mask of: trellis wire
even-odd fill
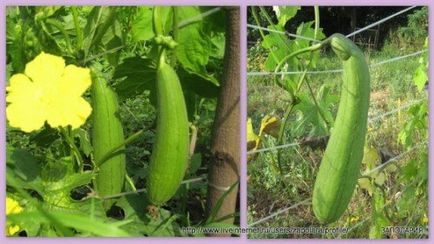
[[[350,37],[360,33],[373,27],[380,24],[385,22],[393,18],[410,10],[418,6],[412,6],[407,8],[396,13],[386,17],[378,21],[371,24],[351,33],[346,35],[346,37]],[[289,36],[301,39],[303,39],[315,42],[320,42],[319,40],[315,40],[315,39],[303,36],[290,33],[285,31],[281,31],[267,28],[255,25],[249,24],[247,24],[247,28],[248,27],[256,29],[265,30],[269,32],[271,32],[288,35]]]
[[[421,54],[427,52],[427,49],[423,49],[425,50],[422,50],[409,54],[397,57],[391,58],[390,59],[378,62],[371,65],[369,66],[373,67],[376,67],[385,64],[393,62],[410,57],[416,56]]]
[[[285,144],[273,147],[267,148],[257,149],[259,150],[251,151],[247,152],[247,154],[252,154],[268,151],[272,150],[285,148],[295,146],[301,145],[300,144],[299,142],[295,142],[293,143]]]
[[[253,224],[248,225],[248,227],[251,227],[266,221],[275,217],[276,216],[281,214],[287,211],[310,202],[311,198],[307,199],[306,199],[298,203],[294,204],[289,207],[282,209],[266,217],[252,223]]]
[[[350,37],[360,33],[364,31],[380,24],[386,22],[386,21],[395,17],[412,9],[418,6],[412,6],[410,7],[409,7],[396,13],[382,19],[367,26],[351,33],[347,35],[346,36],[346,37]]]
[[[416,149],[423,146],[427,144],[427,142],[423,142],[425,143],[420,143],[414,146],[408,150],[390,159],[378,166],[367,172],[363,174],[363,176],[367,176],[371,174],[384,168],[393,162],[397,161],[403,157],[410,153]]]
[[[400,107],[380,115],[368,119],[368,123],[371,123],[388,116],[392,114],[394,114],[398,112],[414,105],[422,102],[426,100],[428,98],[424,98],[422,99],[416,100],[412,102],[406,104]],[[263,152],[280,149],[290,147],[297,146],[301,144],[300,142],[294,142],[286,144],[285,144],[273,147],[264,148],[253,151],[248,151],[247,154],[253,154]]]
[[[426,100],[428,98],[423,98],[421,99],[413,101],[415,102],[407,103],[407,104],[402,106],[398,108],[385,113],[374,117],[372,117],[369,119],[369,123],[371,123],[383,118],[390,115],[398,112],[412,106],[422,102]]]
[[[262,223],[279,215],[297,207],[311,201],[311,197],[302,201],[285,208],[279,210],[270,215],[260,219],[259,220],[252,223],[252,224],[248,226],[251,227],[260,223]],[[374,172],[384,168],[389,164],[400,159],[411,152],[417,148],[418,148],[427,144],[427,142],[425,142],[416,145],[408,150],[390,159],[384,163],[364,174],[362,176],[366,176]]]
[[[142,189],[138,189],[135,191],[123,192],[118,194],[110,195],[111,196],[100,197],[100,199],[105,200],[113,198],[115,198],[128,195],[137,194],[142,192],[146,192],[146,188],[140,188]],[[185,180],[180,183],[183,184],[187,184],[196,182],[201,181],[203,181],[207,179],[207,175],[204,175],[199,177]]]
[[[194,16],[193,17],[182,21],[178,24],[178,28],[180,28],[195,22],[198,21],[202,20],[201,19],[211,15],[221,10],[221,7],[215,7],[198,15]]]
[[[345,233],[341,232],[337,238],[339,238],[343,235],[347,235],[348,234],[355,229],[360,226],[364,223],[369,220],[369,216],[366,218],[354,225],[346,232]],[[414,184],[415,184],[416,181],[414,179],[414,181],[407,185],[406,186],[402,191],[403,192],[407,190],[408,188]],[[393,201],[389,201],[385,203],[382,208],[384,209],[385,208],[393,203]]]
[[[300,39],[308,40],[310,41],[319,43],[320,41],[312,38],[299,35],[290,33],[285,31],[281,31],[273,29],[271,29],[255,25],[249,24],[247,24],[247,27],[255,29],[264,30],[269,31],[267,32],[272,32],[276,33],[283,34]]]
[[[413,53],[408,54],[384,60],[370,65],[370,68],[375,68],[382,65],[389,63],[398,61],[407,58],[419,55],[423,53],[427,52],[427,48],[423,50],[417,51]],[[247,76],[256,76],[275,75],[299,75],[304,73],[304,71],[284,71],[280,72],[252,71],[254,72],[249,72],[248,71]],[[343,69],[333,69],[331,70],[325,70],[307,71],[306,74],[315,74],[334,73],[339,73],[343,71]]]

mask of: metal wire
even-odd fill
[[[368,123],[372,123],[383,118],[396,113],[400,111],[427,100],[427,98],[423,98],[423,99],[416,100],[412,102],[406,104],[398,108],[385,113],[380,115],[375,116],[369,119],[368,118]],[[290,147],[297,146],[301,144],[300,142],[294,142],[286,144],[285,144],[273,147],[264,148],[253,151],[248,151],[247,154],[253,154],[263,152],[280,149]]]
[[[216,7],[197,15],[192,17],[188,19],[182,21],[178,24],[178,28],[181,28],[192,23],[199,21],[206,17],[211,15],[221,10],[221,7]]]
[[[382,169],[383,169],[391,163],[397,161],[406,155],[410,153],[416,149],[423,146],[427,144],[427,142],[426,142],[415,145],[411,148],[403,153],[400,154],[390,159],[384,163],[363,174],[363,176],[366,176],[371,174]]]
[[[275,217],[276,216],[286,212],[297,207],[301,205],[304,205],[308,203],[310,204],[311,198],[307,199],[306,199],[301,202],[295,204],[290,206],[290,207],[285,208],[278,211],[266,217],[252,223],[253,224],[248,225],[248,227],[251,227],[266,221]]]
[[[390,111],[383,114],[372,117],[369,119],[369,123],[371,123],[381,119],[392,114],[394,114],[402,110],[412,106],[420,103],[428,99],[426,98],[421,98],[423,99],[415,100],[415,101],[402,106],[396,109]]]
[[[281,209],[270,215],[260,219],[259,220],[252,223],[252,224],[248,226],[251,227],[260,223],[262,223],[279,215],[297,207],[301,205],[305,205],[306,203],[310,204],[311,198],[309,198],[302,201],[292,205],[286,208]],[[417,145],[395,157],[390,159],[386,162],[382,164],[368,172],[362,175],[364,176],[368,175],[374,172],[382,169],[392,162],[396,161],[418,148],[427,144],[427,142],[425,142]]]
[[[255,29],[264,30],[269,31],[267,32],[272,32],[276,33],[283,34],[296,38],[307,40],[318,43],[321,42],[321,41],[308,37],[303,36],[295,34],[290,33],[285,31],[278,31],[280,30],[271,29],[255,25],[249,24],[247,24],[247,27]]]
[[[123,192],[121,193],[103,197],[100,197],[100,199],[105,200],[113,198],[115,198],[128,195],[137,194],[142,192],[146,192],[146,188],[140,188],[142,189],[138,189],[135,191]],[[196,182],[201,181],[203,181],[207,179],[207,175],[202,175],[202,176],[195,178],[185,180],[180,183],[183,184],[187,184]],[[92,197],[96,197],[98,196],[94,196]]]
[[[425,49],[416,52],[384,60],[370,65],[370,68],[375,68],[382,65],[389,63],[394,62],[411,57],[413,57],[419,55],[428,51],[429,50]],[[268,72],[252,71],[254,72],[249,72],[248,71],[247,76],[255,76],[276,75],[299,75],[304,73],[304,71],[292,71],[272,72]],[[306,74],[315,74],[334,73],[339,73],[343,71],[343,69],[333,69],[331,70],[325,70],[307,71]]]
[[[350,37],[360,33],[373,27],[380,24],[385,22],[393,18],[410,10],[418,6],[412,6],[410,7],[409,7],[396,13],[382,19],[367,26],[351,33],[346,35],[346,37]]]
[[[346,35],[346,37],[350,37],[360,33],[369,29],[375,26],[385,22],[412,9],[418,6],[412,6],[391,15],[371,24],[358,30]],[[247,27],[255,29],[259,29],[269,31],[267,32],[272,32],[287,35],[293,37],[307,40],[315,42],[320,42],[319,40],[315,40],[315,39],[303,36],[290,33],[285,31],[281,31],[267,28],[255,25],[249,24],[247,24]]]

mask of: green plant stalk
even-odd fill
[[[261,13],[264,15],[267,20],[267,21],[274,30],[278,30],[277,29],[271,18],[263,6],[259,6]],[[279,37],[286,46],[288,51],[289,49],[290,51],[290,47],[288,43],[283,37],[284,36],[279,34],[278,37],[279,35]]]
[[[307,66],[304,70],[302,75],[299,80],[295,93],[293,95],[293,101],[291,101],[291,103],[287,108],[284,115],[284,121],[281,125],[279,131],[278,139],[277,143],[279,146],[282,142],[283,138],[283,134],[289,118],[290,113],[291,113],[294,106],[295,106],[294,101],[295,103],[294,99],[296,99],[298,91],[300,90],[307,73],[308,68],[309,69],[311,63],[310,60]],[[314,38],[316,41],[318,34],[320,22],[319,12],[319,8],[316,4],[314,7],[315,17],[315,23]],[[290,54],[289,57],[280,62],[275,71],[278,71],[280,67],[283,63],[284,62],[291,57],[298,55],[297,53],[293,54]],[[278,151],[278,157],[279,167],[282,168],[281,165],[280,154]],[[311,51],[311,52],[315,50],[315,48],[309,48],[306,50]],[[312,93],[313,100],[314,99],[315,100],[315,104],[317,104],[315,98]],[[311,60],[312,58],[312,54],[310,59]],[[305,51],[299,50],[303,52]]]
[[[326,123],[328,125],[328,129],[332,127],[333,123],[333,121],[328,121],[325,115],[323,110],[319,105],[314,93],[308,81],[306,79],[306,84],[311,95],[316,108],[317,108],[319,113],[321,117]]]
[[[107,162],[107,160],[114,156],[118,154],[121,149],[122,151],[124,147],[130,143],[131,143],[139,138],[144,132],[143,130],[139,130],[139,131],[133,134],[126,139],[122,142],[118,144],[104,154],[99,161],[96,162],[96,165],[100,165],[100,166],[106,162]]]
[[[283,121],[280,126],[277,141],[277,145],[281,145],[283,141],[283,139],[284,131],[287,125],[289,118],[289,116],[291,113],[296,104],[295,105],[295,101],[291,101],[291,102],[287,107],[284,114],[283,119]],[[277,152],[278,160],[277,158],[280,174],[282,177],[284,173],[284,171],[282,163],[281,151],[280,150]],[[302,76],[303,77],[305,76],[306,72],[304,72]]]
[[[107,32],[108,28],[112,26],[113,24],[113,22],[116,18],[116,8],[112,7],[107,7],[109,10],[109,14],[107,18],[104,22],[101,27],[97,29],[97,32],[92,41],[90,47],[91,48],[96,45],[100,44],[101,41],[106,32]]]
[[[317,40],[318,34],[320,23],[320,16],[319,9],[318,5],[315,5],[314,7],[315,23],[314,35],[314,39]]]
[[[82,157],[80,151],[75,144],[74,141],[65,129],[66,128],[60,127],[59,128],[59,129],[65,140],[68,144],[70,148],[71,152],[75,157],[77,162],[77,166],[80,172],[83,172],[83,162],[84,162]]]
[[[161,15],[160,10],[161,12],[161,7],[157,6],[154,6],[153,9],[152,15],[152,19],[153,29],[155,36],[163,35],[164,34],[163,29],[163,27]]]
[[[74,26],[76,33],[76,50],[77,54],[82,48],[83,42],[83,35],[79,22],[79,15],[77,10],[77,6],[72,6],[71,9],[72,14],[73,18]]]
[[[64,37],[67,48],[70,53],[73,53],[73,51],[71,43],[69,36],[66,32],[62,24],[55,20],[51,19],[47,19],[46,22],[46,23],[51,25],[53,26],[61,32]]]
[[[252,9],[252,14],[255,20],[257,26],[260,26],[260,22],[258,16],[258,15],[254,6],[249,7]],[[274,51],[273,53],[270,49],[270,52],[273,58],[276,63],[278,62],[278,58],[275,56]],[[265,39],[265,35],[262,29],[258,29],[261,36],[264,41]]]
[[[130,176],[126,173],[125,176],[126,181],[129,185],[133,191],[133,192],[137,192],[137,190],[135,186],[133,181]]]
[[[35,209],[40,212],[46,219],[52,223],[54,228],[59,231],[62,236],[70,237],[74,236],[73,231],[69,229],[65,226],[62,223],[49,213],[49,211],[45,210],[40,202],[29,194],[28,192],[20,187],[20,183],[17,182],[15,178],[12,174],[12,171],[7,170],[5,174],[10,174],[6,177],[7,185],[11,186],[22,196],[30,203],[37,208]]]
[[[276,67],[274,72],[277,73],[281,68],[281,66],[285,64],[287,60],[288,60],[301,54],[308,52],[312,52],[317,50],[323,47],[326,42],[322,42],[322,43],[315,44],[311,46],[301,49],[300,49],[289,54],[279,61],[277,66]],[[275,78],[276,80],[276,75]]]
[[[178,20],[178,11],[176,6],[173,6],[172,9],[173,14],[172,18],[172,22],[173,38],[175,42],[178,42],[179,31]],[[173,55],[171,55],[171,59],[170,63],[172,67],[175,67],[176,65],[177,60],[176,53],[176,49],[172,49]]]

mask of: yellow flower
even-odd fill
[[[20,206],[18,202],[13,199],[9,197],[6,197],[6,215],[19,213],[23,211],[22,207]],[[6,232],[7,236],[11,236],[17,233],[20,229],[21,228],[17,225],[9,224],[11,223],[7,222],[6,227]]]
[[[65,127],[69,125],[73,128],[77,128],[85,123],[92,110],[90,104],[81,96],[91,84],[90,70],[86,68],[81,68],[74,65],[65,66],[65,62],[63,58],[42,52],[33,60],[27,63],[24,74],[19,73],[14,75],[10,78],[10,84],[6,89],[8,93],[6,99],[8,103],[6,111],[8,121],[11,126],[19,128],[23,131],[28,132],[40,129],[46,120],[51,127]]]
[[[251,118],[248,118],[247,123],[247,149],[248,151],[252,150],[256,150],[258,146],[260,138],[256,135],[253,129],[252,121]]]
[[[424,214],[421,220],[422,224],[427,225],[429,220],[426,214]]]

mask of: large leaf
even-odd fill
[[[127,237],[131,235],[128,232],[120,228],[122,226],[128,223],[130,221],[120,221],[111,223],[104,221],[106,220],[96,218],[88,215],[80,214],[72,214],[68,212],[52,209],[50,208],[49,215],[57,221],[67,227],[73,228],[80,232],[84,234],[87,233],[91,234],[92,236],[113,237]],[[45,215],[38,211],[25,211],[19,214],[9,215],[8,217],[11,221],[18,222],[24,222],[31,219],[38,223],[50,223],[50,220]]]
[[[190,73],[182,69],[181,69],[178,73],[183,89],[192,91],[198,95],[204,97],[210,98],[214,98],[218,96],[219,92],[219,86],[207,79],[199,75],[194,73]]]
[[[336,104],[338,97],[333,95],[329,91],[329,87],[323,85],[320,89],[316,96],[316,100],[318,103],[318,107],[314,102],[310,94],[308,95],[303,94],[299,95],[300,103],[293,108],[301,114],[298,119],[292,128],[298,129],[298,133],[306,134],[306,130],[310,130],[309,134],[313,136],[323,136],[329,134],[328,125],[328,121],[329,123],[333,122],[333,116],[331,112],[334,104]],[[325,118],[321,117],[324,116]]]
[[[160,237],[164,237],[175,236],[175,232],[179,227],[174,220],[176,220],[178,216],[170,214],[171,212],[163,208],[156,209],[156,214],[152,217],[148,212],[148,208],[149,203],[146,197],[146,195],[141,193],[142,194],[132,194],[128,195],[124,198],[121,198],[116,204],[123,209],[125,214],[125,221],[130,221],[126,226],[125,224],[125,229],[128,229],[132,234],[137,235],[142,235]]]
[[[31,154],[27,151],[23,149],[14,149],[9,146],[7,151],[8,157],[7,163],[13,165],[15,174],[25,181],[28,182],[32,181],[39,177],[40,167],[40,162]]]
[[[140,6],[142,7],[138,7],[136,15],[133,20],[131,24],[131,34],[134,41],[144,41],[149,40],[154,37],[154,34],[152,26],[152,8],[147,6]]]
[[[287,21],[291,19],[296,15],[298,10],[300,10],[300,7],[298,6],[274,6],[273,9],[278,19],[278,25],[281,25],[279,26],[284,27]]]
[[[126,98],[134,96],[142,93],[146,90],[151,90],[151,92],[155,89],[156,71],[156,66],[155,62],[151,59],[147,58],[135,57],[124,59],[121,64],[116,67],[113,77],[115,79],[120,79],[115,85],[115,89],[119,96]]]
[[[179,44],[176,50],[176,56],[178,60],[182,65],[184,69],[192,73],[202,74],[203,76],[207,76],[206,65],[208,64],[209,58],[211,51],[211,43],[207,39],[202,30],[202,23],[203,22],[199,21],[184,27],[179,30],[178,35],[176,40]],[[199,16],[201,12],[200,11],[199,7],[180,7],[176,10],[179,16],[179,21],[188,19]]]

